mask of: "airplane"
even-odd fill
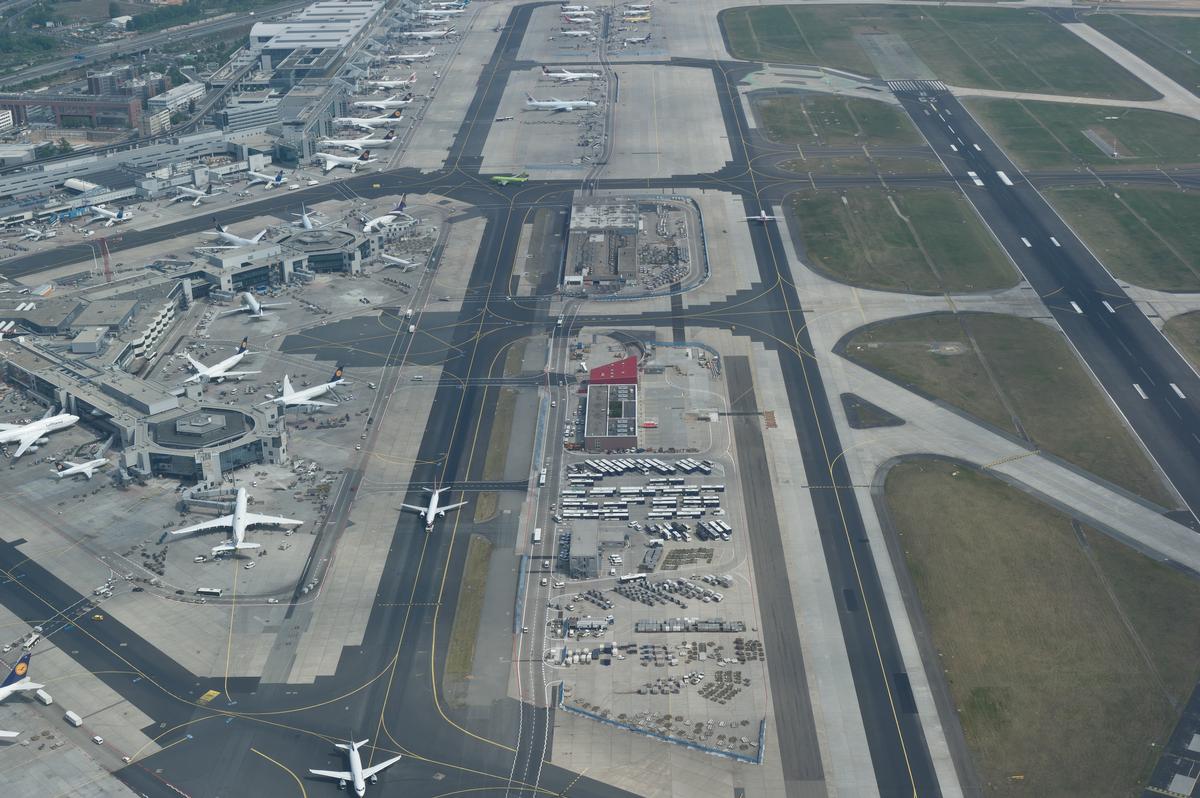
[[[344,383],[342,366],[339,365],[328,382],[293,391],[288,375],[283,376],[283,394],[260,403],[258,405],[277,404],[285,408],[295,406],[317,407],[322,406],[335,406],[337,403],[318,401],[314,398],[321,395]]]
[[[20,442],[13,459],[18,458],[28,450],[36,450],[36,445],[47,441],[45,436],[50,433],[70,427],[79,421],[79,416],[64,413],[47,417],[24,425],[0,423],[0,444]]]
[[[213,220],[215,227],[215,231],[209,231],[205,234],[216,236],[227,246],[219,246],[211,248],[237,248],[256,245],[261,241],[268,230],[264,229],[251,238],[245,238],[229,232],[227,228],[216,222],[215,216]]]
[[[574,6],[570,7],[560,7],[560,11],[567,15],[583,17],[593,17],[597,14],[594,10],[590,10],[587,6]]]
[[[265,184],[268,189],[272,189],[284,184],[286,182],[284,178],[284,172],[281,168],[276,175],[272,176],[251,170],[247,172],[252,178],[247,185],[253,185],[260,182]]]
[[[760,213],[758,215],[745,217],[747,221],[756,221],[761,223],[765,223],[771,221],[776,221],[777,217],[766,214],[765,210],[760,209]]]
[[[627,46],[632,44],[634,45],[646,43],[651,39],[652,34],[648,34],[641,37],[632,37],[624,39],[624,45]]]
[[[400,755],[364,769],[361,763],[361,759],[358,749],[370,740],[356,741],[348,745],[339,743],[334,745],[338,748],[348,752],[350,771],[331,771],[315,769],[310,769],[309,773],[315,775],[339,780],[339,789],[344,787],[346,782],[352,783],[355,794],[360,798],[365,796],[367,778],[373,784],[377,783],[377,774],[401,759]]]
[[[27,651],[19,659],[10,673],[0,685],[0,702],[19,692],[24,692],[42,689],[45,685],[32,682],[28,675],[31,653]]]
[[[403,267],[403,271],[407,271],[417,264],[413,261],[408,260],[399,257],[390,255],[386,253],[380,253],[381,258],[391,265],[397,265]]]
[[[547,67],[543,65],[542,72],[544,77],[553,78],[563,83],[572,82],[580,80],[588,80],[601,78],[600,73],[588,72],[582,72],[578,73],[572,72],[563,68],[557,72],[553,72]]]
[[[556,112],[577,110],[596,107],[597,103],[589,100],[561,100],[554,98],[547,100],[537,100],[531,95],[527,93],[527,101],[526,108],[530,110],[546,110]]]
[[[31,239],[35,241],[39,241],[48,238],[57,237],[58,230],[43,230],[29,226],[25,226],[26,232],[22,239],[28,240]]]
[[[409,77],[402,80],[394,79],[390,79],[368,80],[369,85],[376,89],[392,90],[414,85],[417,80],[416,72],[412,72]]]
[[[397,109],[386,115],[374,117],[338,117],[333,120],[336,125],[356,127],[369,133],[379,126],[388,126],[399,124],[403,118],[401,111]]]
[[[591,17],[583,16],[563,16],[564,21],[573,24],[584,24],[591,25],[594,21]]]
[[[395,220],[397,216],[405,213],[406,201],[406,195],[404,195],[394,208],[387,214],[382,215],[369,220],[364,223],[363,232],[374,232],[380,228],[388,225]]]
[[[454,27],[447,29],[441,29],[422,31],[410,31],[400,34],[404,37],[425,40],[444,39],[457,31]]]
[[[248,353],[248,339],[244,337],[234,354],[211,366],[206,366],[185,353],[185,357],[196,373],[186,379],[185,383],[214,381],[219,383],[229,378],[241,378],[249,375],[262,373],[259,371],[231,371]]]
[[[442,18],[456,16],[463,14],[465,10],[459,9],[419,9],[416,13],[421,16],[437,18]]]
[[[506,186],[515,183],[525,183],[529,178],[528,172],[520,172],[522,173],[511,175],[495,175],[490,178],[492,182],[502,186]]]
[[[323,171],[327,173],[338,166],[345,166],[356,172],[358,166],[375,162],[378,160],[370,157],[370,150],[365,149],[355,157],[337,155],[321,152],[316,153],[314,157],[322,161]]]
[[[399,54],[388,56],[387,60],[393,63],[402,62],[407,63],[411,63],[429,60],[436,54],[436,50],[431,47],[427,52],[423,53]],[[415,72],[412,76],[413,83],[415,81]]]
[[[355,101],[352,107],[359,108],[365,108],[377,110],[386,111],[407,106],[413,102],[413,96],[410,94],[401,99],[399,95],[394,95],[382,100],[371,100]]]
[[[120,208],[115,212],[110,210],[101,205],[95,206],[88,206],[93,215],[92,222],[104,219],[104,226],[108,227],[128,221],[133,215],[126,213],[124,206]]]
[[[204,190],[200,190],[182,186],[176,187],[180,193],[171,201],[178,201],[192,199],[192,207],[197,207],[205,200],[213,198],[214,194],[212,184],[209,184]]]
[[[433,8],[464,8],[468,4],[465,2],[460,2],[457,0],[436,0],[427,4]]]
[[[571,12],[571,13],[588,11],[589,7],[585,5],[560,5],[560,11],[565,12]]]
[[[647,14],[637,14],[639,15],[626,16],[621,21],[625,23],[633,23],[650,22],[652,19],[651,15]],[[648,40],[649,36],[646,37]]]
[[[60,479],[83,474],[89,481],[97,469],[105,467],[109,464],[106,458],[98,458],[82,463],[76,463],[64,460],[60,462],[57,469],[51,472],[55,476]]]
[[[419,513],[424,517],[427,531],[432,530],[435,522],[438,518],[445,516],[446,512],[465,506],[468,502],[462,502],[451,505],[439,505],[440,494],[449,490],[451,488],[430,489],[425,487],[425,491],[431,493],[429,504],[425,507],[406,504],[401,504],[402,508]]]
[[[314,224],[303,203],[302,204],[302,210],[300,214],[292,213],[293,216],[299,217],[299,225],[302,229],[311,230],[326,226],[329,222],[319,225]],[[293,222],[293,226],[297,223]]]
[[[181,535],[214,529],[231,529],[231,539],[211,548],[213,554],[260,548],[262,544],[245,542],[245,533],[250,526],[262,525],[298,527],[304,523],[300,520],[281,517],[263,515],[247,512],[247,496],[245,488],[239,487],[237,490],[233,513],[204,522],[170,532],[171,535]]]
[[[319,143],[323,145],[329,145],[341,147],[359,152],[370,147],[381,146],[387,146],[396,138],[394,130],[389,130],[383,138],[372,138],[370,134],[357,139],[322,139]]]
[[[562,30],[562,35],[569,37],[585,37],[594,38],[593,32],[589,30]]]
[[[243,292],[239,294],[240,304],[236,309],[221,311],[218,315],[222,316],[242,312],[248,312],[253,320],[260,320],[270,315],[263,310],[289,305],[291,303],[261,303],[251,294],[247,292]]]
[[[626,12],[643,13],[651,11],[652,6],[648,5],[642,5],[632,4],[626,7]]]

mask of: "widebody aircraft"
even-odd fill
[[[261,525],[297,527],[305,523],[301,520],[251,513],[247,511],[247,496],[245,488],[237,488],[233,513],[204,522],[170,532],[171,535],[182,535],[216,529],[231,529],[231,539],[211,548],[213,554],[260,548],[262,544],[245,542],[245,533],[249,527]]]
[[[203,190],[195,189],[188,187],[181,186],[177,187],[179,194],[171,201],[184,201],[190,199],[193,207],[198,207],[203,201],[214,198],[215,194],[211,183]]]
[[[373,100],[355,101],[352,107],[386,111],[410,105],[413,101],[411,94],[402,98],[398,95],[393,95],[385,100]]]
[[[405,194],[389,213],[367,220],[364,224],[363,231],[368,233],[376,231],[391,224],[401,215],[405,215],[406,201],[406,196]]]
[[[321,396],[335,387],[344,383],[342,366],[338,365],[330,381],[298,390],[292,388],[289,377],[285,375],[283,381],[283,393],[279,396],[263,401],[259,405],[278,404],[285,408],[294,406],[313,407],[323,407],[336,406],[336,403],[316,400],[316,396]]]
[[[384,253],[380,253],[380,256],[387,264],[402,267],[402,271],[407,271],[416,266],[416,262]]]
[[[392,90],[411,86],[415,84],[417,80],[416,72],[412,72],[409,77],[402,79],[376,79],[368,80],[368,84],[374,89],[387,90]]]
[[[328,138],[320,140],[320,144],[340,147],[359,152],[375,146],[386,146],[392,143],[396,137],[394,131],[389,130],[383,138],[373,137],[369,134],[357,139],[340,139]]]
[[[60,479],[79,475],[83,475],[89,480],[92,478],[96,470],[105,467],[109,464],[106,458],[98,458],[82,463],[76,463],[69,461],[61,461],[58,465],[57,469],[51,472],[55,476]]]
[[[371,132],[377,127],[399,124],[403,118],[401,111],[397,109],[388,114],[374,117],[338,117],[333,120],[336,125],[355,127]]]
[[[404,37],[420,40],[432,40],[443,39],[455,33],[456,28],[449,28],[447,29],[441,29],[421,31],[410,31],[400,34]]]
[[[416,12],[420,16],[436,18],[446,18],[461,15],[465,11],[461,9],[421,9]]]
[[[124,207],[120,208],[115,212],[102,205],[90,206],[89,209],[93,215],[91,221],[97,221],[104,220],[103,224],[107,227],[123,223],[132,218],[131,214],[127,213]]]
[[[582,37],[594,38],[594,33],[587,30],[564,30],[561,35],[574,38],[584,38]]]
[[[564,21],[571,24],[583,24],[590,25],[594,22],[593,18],[586,16],[578,16],[572,15],[563,17]]]
[[[589,100],[561,100],[554,98],[547,100],[539,100],[527,93],[527,109],[534,110],[544,110],[556,112],[579,110],[596,107],[597,103]]]
[[[230,378],[236,378],[240,380],[242,377],[261,373],[261,371],[236,371],[232,370],[249,354],[248,347],[248,339],[244,337],[234,354],[211,366],[206,366],[185,353],[185,357],[196,373],[186,379],[185,383],[214,381],[218,383]]]
[[[334,745],[347,753],[350,771],[334,771],[314,769],[308,771],[314,775],[339,780],[339,787],[344,787],[347,782],[351,784],[355,794],[358,798],[365,798],[367,780],[377,784],[377,774],[401,759],[400,755],[366,768],[362,767],[360,754],[358,749],[366,744],[370,740],[365,740],[344,744],[338,743]]]
[[[355,171],[360,166],[376,162],[377,159],[370,157],[370,150],[363,150],[358,156],[342,156],[321,152],[316,153],[314,157],[322,162],[323,171],[327,173],[338,166],[343,166]]]
[[[45,685],[32,682],[28,675],[31,657],[31,653],[26,651],[19,659],[8,676],[0,685],[0,701],[4,701],[16,693],[32,691],[42,689]]]
[[[400,54],[392,55],[387,57],[388,61],[394,63],[414,63],[428,60],[436,54],[435,48],[431,48],[426,52],[422,53]],[[415,82],[415,73],[412,74],[413,82]]]
[[[254,236],[250,238],[241,237],[233,233],[229,232],[227,228],[220,224],[214,219],[215,230],[207,232],[206,234],[215,236],[223,243],[212,248],[238,248],[256,245],[262,240],[268,230],[264,229]]]
[[[583,80],[589,80],[602,78],[599,73],[591,72],[572,72],[564,68],[556,72],[552,71],[547,67],[543,65],[542,72],[544,77],[556,79],[560,82],[565,83]]]
[[[53,432],[68,428],[79,421],[79,416],[63,413],[43,418],[26,424],[10,424],[0,423],[0,444],[19,443],[13,458],[19,457],[29,450],[42,443],[48,442],[46,436]]]
[[[253,320],[261,320],[271,314],[266,313],[264,309],[269,309],[286,306],[291,303],[261,303],[250,292],[241,292],[239,296],[239,306],[233,309],[221,311],[219,315],[223,316],[243,312],[247,312]]]
[[[445,516],[446,512],[465,506],[467,501],[449,505],[440,505],[439,500],[442,493],[450,490],[450,488],[429,489],[425,488],[431,495],[428,505],[424,507],[402,503],[401,508],[423,515],[427,530],[431,530],[437,519]]]
[[[269,190],[285,184],[284,171],[281,169],[273,176],[251,170],[247,172],[251,178],[248,185],[253,185],[259,183],[264,183]]]

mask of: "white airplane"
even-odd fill
[[[422,9],[417,11],[418,15],[426,17],[440,18],[444,18],[456,16],[463,14],[465,10],[459,9]]]
[[[247,512],[247,496],[245,488],[238,487],[236,496],[233,513],[181,529],[170,532],[171,535],[181,535],[214,529],[231,529],[230,539],[212,548],[212,554],[260,548],[262,544],[245,542],[245,533],[249,527],[260,525],[285,526],[297,527],[305,523],[300,520],[256,514]]]
[[[745,217],[747,221],[756,221],[762,223],[773,221],[776,221],[777,217],[767,214],[764,209],[760,209],[760,213],[758,215]]]
[[[652,34],[648,34],[641,37],[632,37],[624,39],[624,46],[642,44],[648,42],[651,38]]]
[[[328,406],[337,406],[332,402],[318,401],[314,398],[324,394],[333,388],[344,383],[342,367],[339,365],[328,382],[294,391],[286,374],[283,380],[283,394],[260,403],[258,405],[278,404],[285,408],[295,406],[315,407]]]
[[[409,77],[402,80],[398,79],[385,79],[369,80],[368,84],[375,89],[390,90],[398,89],[414,85],[417,81],[417,76],[415,72],[411,72]]]
[[[413,99],[411,95],[402,98],[398,95],[394,95],[382,100],[371,100],[355,101],[352,107],[359,108],[364,108],[385,111],[403,107],[412,103]]]
[[[320,144],[340,147],[359,152],[371,147],[386,146],[392,143],[396,137],[394,131],[389,130],[383,138],[374,138],[369,134],[357,139],[321,139]]]
[[[377,783],[377,774],[401,759],[402,757],[398,756],[364,769],[362,765],[358,749],[370,740],[364,740],[348,744],[334,744],[337,748],[348,752],[350,771],[333,771],[314,769],[310,769],[310,774],[339,780],[339,788],[344,788],[346,782],[352,783],[355,794],[360,798],[365,796],[367,778],[373,784]]]
[[[436,54],[436,50],[431,47],[427,52],[421,53],[399,54],[388,56],[387,61],[394,63],[402,62],[405,63],[410,63],[425,61],[430,59]],[[415,73],[412,74],[412,82],[415,82]]]
[[[45,230],[36,228],[26,225],[23,239],[38,241],[48,238],[57,237],[58,230]]]
[[[263,310],[290,305],[290,303],[260,303],[253,295],[248,292],[241,292],[239,296],[240,303],[238,307],[234,309],[221,311],[218,315],[222,316],[242,312],[248,312],[253,320],[260,320],[270,315]]]
[[[596,17],[596,12],[585,6],[577,6],[575,7],[560,7],[560,11],[567,15],[579,17]]]
[[[639,14],[648,12],[652,10],[652,5],[641,5],[633,4],[626,7],[626,11],[635,14]]]
[[[369,220],[364,223],[363,231],[368,233],[373,232],[392,223],[399,216],[405,214],[406,200],[406,195],[404,195],[394,208],[388,213]]]
[[[406,504],[401,504],[402,508],[421,514],[424,518],[427,531],[432,529],[437,519],[445,516],[446,512],[465,506],[468,502],[461,502],[456,504],[440,506],[439,501],[440,494],[450,490],[450,488],[443,488],[432,490],[426,487],[424,491],[431,493],[429,504],[424,507]]]
[[[575,13],[588,11],[589,7],[585,5],[561,5],[559,11]]]
[[[82,463],[76,463],[68,461],[61,461],[58,468],[50,473],[60,479],[70,477],[82,474],[89,480],[92,478],[96,470],[105,467],[109,464],[106,458],[98,458]]]
[[[108,227],[128,221],[133,216],[126,212],[124,207],[119,208],[116,212],[110,210],[101,205],[89,206],[89,210],[93,213],[92,222],[104,219],[104,226]]]
[[[397,265],[402,267],[406,271],[417,264],[413,261],[407,260],[406,259],[384,253],[380,253],[380,257],[388,263],[392,265]]]
[[[0,444],[20,442],[13,459],[18,458],[27,451],[39,444],[47,442],[46,436],[50,433],[70,427],[79,421],[79,416],[64,413],[47,417],[24,425],[0,423]]]
[[[349,167],[354,173],[359,166],[376,162],[376,158],[370,158],[370,150],[365,149],[356,156],[341,156],[323,152],[319,152],[314,155],[315,158],[322,161],[323,172],[327,173],[339,166]]]
[[[591,25],[594,21],[591,17],[585,16],[573,16],[564,16],[563,18],[565,22],[573,24],[582,24]]]
[[[236,378],[240,379],[245,376],[262,373],[259,371],[232,371],[248,354],[248,339],[244,337],[234,354],[211,366],[206,366],[185,353],[185,357],[196,373],[186,379],[185,383],[214,381],[218,383],[230,378]]]
[[[374,117],[338,117],[333,120],[336,125],[356,127],[371,133],[378,126],[389,126],[399,124],[403,118],[401,111],[397,109],[386,115]]]
[[[264,183],[269,190],[285,184],[284,172],[281,168],[276,175],[272,176],[251,170],[248,173],[252,179],[249,181],[248,185],[253,185],[257,183]]]
[[[597,103],[589,100],[561,100],[554,98],[547,100],[537,100],[531,95],[527,93],[527,99],[526,108],[532,110],[546,110],[554,112],[570,111],[596,107]]]
[[[543,65],[542,72],[544,77],[553,78],[560,82],[565,83],[581,80],[589,80],[602,78],[599,73],[589,72],[582,72],[578,73],[572,72],[563,68],[557,72],[553,72],[547,67]]]
[[[455,33],[456,29],[452,27],[448,29],[441,29],[422,31],[410,31],[400,34],[404,37],[420,40],[430,40],[443,39]]]
[[[10,673],[0,685],[0,702],[19,692],[35,691],[44,687],[44,685],[32,682],[28,675],[31,653],[27,651],[19,659]]]
[[[188,187],[181,186],[177,187],[179,194],[171,201],[179,201],[191,199],[191,203],[193,207],[197,207],[205,200],[213,198],[215,194],[211,183],[203,190],[195,189]]]
[[[460,2],[457,0],[436,0],[433,2],[429,2],[428,5],[433,8],[464,8],[467,4],[464,2]]]
[[[561,32],[563,36],[578,38],[585,37],[594,38],[594,34],[588,30],[564,30]]]
[[[227,228],[216,222],[214,217],[215,231],[207,231],[206,235],[210,235],[217,236],[225,245],[210,248],[237,248],[256,245],[261,241],[268,230],[264,229],[251,238],[245,238],[229,232]]]

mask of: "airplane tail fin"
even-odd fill
[[[338,743],[334,744],[336,748],[347,751],[356,750],[367,744],[369,742],[369,738],[359,741],[353,741],[349,744]]]
[[[0,687],[7,687],[27,677],[28,675],[31,653],[26,652],[17,662],[10,673],[0,685]]]
[[[392,141],[396,136],[394,130],[389,130],[385,136],[383,141]]]
[[[238,353],[243,353],[248,351],[248,337],[244,337],[239,345],[238,349]]]
[[[283,395],[287,396],[294,393],[288,375],[285,375],[283,379]]]
[[[364,149],[358,157],[358,161],[365,162],[369,159],[370,155],[370,150]]]
[[[331,376],[330,382],[341,380],[343,377],[343,366],[339,364],[336,367],[332,377]]]
[[[226,232],[224,228],[217,220],[215,216],[212,219],[215,231],[219,233]]]

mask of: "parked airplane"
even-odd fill
[[[431,47],[427,52],[421,53],[401,54],[391,55],[386,59],[390,62],[395,63],[401,62],[410,64],[416,62],[425,61],[430,59],[436,54],[436,50]],[[416,75],[413,73],[411,82],[415,82]]]
[[[259,371],[232,371],[248,354],[248,339],[244,337],[234,354],[211,366],[206,366],[185,353],[185,357],[196,373],[186,379],[185,383],[214,381],[218,383],[230,378],[236,378],[240,379],[245,376],[262,373]]]
[[[641,37],[632,37],[624,39],[624,46],[642,44],[648,42],[651,38],[652,34],[648,34]]]
[[[622,22],[627,23],[636,23],[649,22],[653,19],[650,14],[643,13],[623,17]]]
[[[373,232],[392,223],[400,215],[405,214],[406,200],[405,194],[392,210],[388,213],[371,219],[365,222],[363,231],[368,233]]]
[[[756,221],[762,223],[773,221],[777,221],[775,216],[766,214],[765,210],[760,209],[760,213],[758,215],[745,217],[747,221]]]
[[[248,173],[252,179],[249,181],[248,185],[253,185],[257,183],[264,183],[269,190],[285,184],[284,172],[281,168],[276,175],[272,176],[251,170]]]
[[[224,244],[209,248],[237,248],[256,245],[261,241],[268,230],[264,229],[251,238],[245,238],[229,232],[227,228],[216,222],[215,216],[213,220],[215,226],[215,230],[206,232],[206,235],[210,235],[217,236]]]
[[[82,463],[76,463],[69,461],[60,461],[57,468],[51,473],[60,479],[77,475],[82,474],[90,481],[95,471],[108,465],[107,459],[103,458],[98,458]]]
[[[19,659],[10,673],[0,685],[0,702],[19,692],[35,691],[44,687],[44,685],[32,682],[28,675],[31,653],[27,651]]]
[[[361,759],[358,749],[370,740],[364,740],[348,744],[334,744],[337,748],[348,752],[350,771],[331,771],[315,769],[310,769],[310,774],[339,780],[339,788],[344,788],[347,782],[351,783],[357,797],[364,798],[366,790],[366,780],[370,780],[372,784],[377,783],[377,774],[401,759],[400,755],[364,769],[361,763]]]
[[[263,309],[270,309],[289,305],[291,303],[260,303],[253,295],[248,292],[243,292],[239,294],[240,306],[234,309],[221,311],[218,315],[222,316],[242,312],[248,312],[253,320],[260,320],[272,314],[265,313]]]
[[[204,522],[170,532],[171,535],[181,535],[216,529],[231,529],[231,539],[211,548],[213,554],[260,548],[262,544],[245,542],[245,533],[250,526],[262,525],[298,527],[305,522],[299,520],[251,513],[247,511],[247,496],[245,488],[237,488],[233,513]]]
[[[465,2],[458,2],[458,0],[436,0],[433,2],[428,3],[428,6],[435,8],[464,8],[468,4]]]
[[[179,194],[171,201],[178,201],[192,199],[192,207],[197,207],[205,200],[213,198],[215,193],[211,183],[203,190],[195,189],[188,187],[181,186],[177,187]]]
[[[347,156],[342,156],[321,152],[316,153],[314,157],[322,161],[323,172],[327,173],[338,166],[346,166],[356,173],[358,166],[376,162],[378,160],[370,157],[370,150],[365,149],[355,157]]]
[[[369,85],[376,89],[391,90],[412,86],[417,82],[416,72],[412,72],[409,77],[402,80],[396,79],[386,79],[368,80]]]
[[[490,178],[492,182],[502,186],[506,186],[515,183],[524,183],[530,178],[527,172],[520,172],[522,173],[511,175],[495,175]]]
[[[653,6],[644,4],[643,5],[631,4],[626,7],[626,12],[639,13],[643,13],[651,11],[652,7]]]
[[[585,6],[578,6],[574,7],[560,7],[560,11],[567,15],[582,17],[594,17],[597,13]]]
[[[396,137],[394,131],[389,130],[383,138],[374,138],[369,134],[357,139],[322,139],[319,143],[323,145],[329,145],[341,147],[357,152],[361,152],[368,148],[378,146],[386,146],[393,142]]]
[[[564,16],[563,18],[565,22],[573,24],[584,24],[591,25],[594,21],[591,17],[585,16]]]
[[[591,72],[582,72],[576,73],[563,68],[556,72],[552,72],[548,67],[543,66],[542,71],[544,77],[553,78],[560,82],[565,83],[581,80],[589,80],[602,78],[599,73]]]
[[[450,505],[439,505],[440,494],[450,490],[450,488],[430,489],[423,489],[431,494],[429,504],[424,507],[406,504],[401,504],[402,508],[421,514],[424,518],[427,530],[431,530],[436,520],[445,516],[446,512],[465,506],[468,502],[462,502]]]
[[[413,261],[412,261],[385,253],[380,253],[380,257],[390,265],[402,266],[403,271],[407,271],[417,264]]]
[[[572,12],[570,13],[588,11],[589,7],[586,5],[560,5],[560,11],[565,12]]]
[[[463,14],[465,10],[459,9],[421,9],[416,12],[419,16],[438,18],[444,18],[451,17]]]
[[[594,33],[589,30],[563,30],[561,34],[568,37],[579,38],[585,37],[594,38]]]
[[[448,29],[441,29],[421,31],[409,31],[401,34],[403,37],[421,40],[428,40],[443,39],[455,33],[456,29],[452,27]]]
[[[278,404],[285,408],[295,406],[315,407],[324,406],[336,406],[331,402],[318,401],[314,398],[324,394],[333,388],[344,383],[342,366],[339,365],[328,382],[294,391],[286,374],[283,380],[283,391],[282,395],[267,400],[258,404]]]
[[[0,423],[0,444],[20,442],[13,459],[18,458],[28,450],[36,450],[36,446],[47,442],[46,436],[50,433],[70,427],[79,421],[79,416],[63,413],[47,417],[25,424],[10,424]]]
[[[406,106],[414,102],[411,94],[401,99],[397,94],[383,100],[371,100],[357,101],[353,103],[353,107],[360,108],[364,108],[385,111]]]
[[[386,115],[374,117],[336,117],[333,122],[338,125],[356,127],[371,133],[377,127],[399,124],[403,118],[401,110],[397,109]]]
[[[293,212],[292,215],[299,217],[299,225],[302,229],[309,230],[315,230],[330,224],[328,222],[318,225],[313,222],[303,203],[302,204],[302,211],[298,214]],[[297,224],[293,221],[293,225]]]
[[[532,110],[545,110],[556,112],[578,110],[595,107],[598,103],[588,100],[561,100],[554,98],[547,100],[537,100],[531,95],[527,93],[527,101],[526,108]]]
[[[58,230],[40,229],[26,225],[23,239],[27,240],[31,239],[35,241],[39,241],[48,238],[52,238],[57,236]]]
[[[108,227],[128,221],[133,216],[126,212],[124,207],[119,208],[116,212],[112,211],[101,205],[97,205],[88,207],[93,215],[91,221],[95,221],[104,220],[104,226]]]

